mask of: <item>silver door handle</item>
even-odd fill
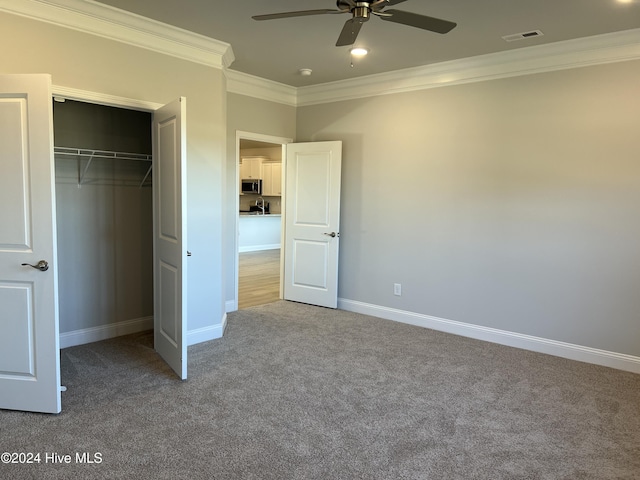
[[[32,265],[27,263],[23,263],[20,265],[25,266],[30,266],[41,271],[47,271],[49,267],[48,262],[44,260],[40,260],[36,265]]]
[[[324,232],[326,233],[322,233],[325,235],[332,237],[332,238],[339,237],[339,233],[334,232],[328,233]]]

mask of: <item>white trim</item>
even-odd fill
[[[260,251],[273,250],[282,248],[280,243],[278,244],[273,244],[257,245],[251,246],[239,247],[239,251],[240,253]]]
[[[523,48],[391,72],[324,84],[299,88],[297,105],[301,106],[419,90],[525,75],[601,64],[640,59],[640,28],[625,31]]]
[[[227,43],[223,42],[90,0],[0,0],[0,11],[22,16],[128,44],[193,62],[221,69],[230,66],[235,59],[231,46]]]
[[[624,31],[529,47],[445,62],[322,84],[296,88],[237,72],[227,71],[228,91],[294,106],[304,106],[441,87],[589,66],[640,59],[640,28]]]
[[[235,153],[235,162],[236,168],[234,193],[235,203],[234,215],[235,223],[235,230],[233,251],[234,253],[234,263],[233,267],[234,275],[234,299],[226,302],[233,302],[234,309],[229,310],[227,305],[227,311],[233,311],[238,310],[239,298],[239,213],[240,155],[240,144],[241,140],[251,140],[280,145],[282,149],[282,161],[283,179],[286,171],[286,145],[293,142],[291,138],[272,136],[272,135],[236,130]],[[284,245],[283,241],[285,237],[284,223],[286,211],[284,205],[286,193],[284,189],[285,182],[283,180],[283,188],[281,200],[281,241],[282,249],[280,271],[280,297],[282,296],[283,288],[284,266]]]
[[[226,70],[227,91],[292,106],[303,106],[483,81],[601,64],[640,59],[640,29],[629,30],[512,50],[340,81],[298,88],[236,71]],[[6,12],[99,36],[216,68],[226,69],[234,62],[234,56],[231,45],[217,40],[90,0],[0,0],[0,11]]]
[[[573,360],[604,366],[640,374],[640,357],[562,342],[528,335],[486,327],[396,309],[340,298],[338,302],[338,308],[354,312],[458,335],[508,346],[556,356]]]
[[[189,346],[208,341],[220,338],[222,337],[226,327],[227,321],[227,314],[225,313],[220,324],[187,331],[187,345]]]
[[[154,329],[153,317],[144,317],[137,319],[129,320],[111,324],[96,327],[92,327],[59,334],[60,347],[61,349],[104,340],[124,335],[132,334]],[[220,338],[223,336],[227,321],[227,314],[225,313],[220,324],[193,330],[187,332],[187,345],[192,345],[203,342]]]
[[[125,335],[142,332],[149,330],[153,330],[153,317],[145,317],[96,327],[84,328],[60,334],[60,348],[74,347],[78,345],[82,345]],[[227,314],[225,313],[220,324],[209,327],[198,328],[187,332],[187,345],[191,345],[221,338],[227,325]]]
[[[238,310],[237,301],[235,300],[227,300],[225,303],[225,312],[229,313],[230,312],[236,311]]]
[[[153,317],[144,317],[96,327],[92,327],[59,334],[60,347],[61,349],[108,339],[114,337],[136,333],[149,330],[154,330]]]
[[[82,90],[67,87],[52,85],[52,94],[56,97],[62,97],[66,99],[79,101],[122,108],[128,108],[143,111],[152,112],[163,106],[163,104],[122,97],[101,93]]]
[[[227,70],[227,91],[293,106],[303,106],[432,88],[623,61],[640,59],[640,28],[523,48],[357,78],[298,88],[236,71]],[[217,40],[90,0],[0,0],[0,10],[110,39],[216,68],[226,69],[235,61],[231,45]]]
[[[297,88],[287,85],[233,70],[226,70],[225,75],[227,79],[227,92],[239,94],[268,101],[271,101],[291,106],[297,106]]]
[[[240,140],[249,140],[258,141],[266,143],[270,143],[276,145],[284,145],[293,142],[293,139],[289,138],[258,133],[249,132],[237,130],[236,133],[236,141],[238,162],[239,164],[239,146]]]

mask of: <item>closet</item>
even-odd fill
[[[152,117],[150,113],[67,100],[53,102],[57,229],[58,289],[61,348],[119,335],[153,328],[153,208],[151,183]]]

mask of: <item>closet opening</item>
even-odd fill
[[[123,335],[153,331],[153,203],[151,183],[152,149],[152,113],[71,100],[54,99],[53,106],[55,176],[57,229],[58,289],[60,349]],[[141,334],[141,342],[153,344],[153,335]]]

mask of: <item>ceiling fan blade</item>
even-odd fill
[[[353,18],[346,21],[344,26],[337,41],[336,46],[341,46],[352,45],[355,41],[362,26],[365,20],[361,18]]]
[[[370,6],[372,9],[376,7],[383,8],[390,6],[396,5],[404,2],[408,0],[375,0]]]
[[[258,21],[295,17],[314,15],[328,14],[339,13],[345,13],[345,11],[332,9],[319,9],[317,10],[310,10],[302,11],[286,12],[260,15],[252,16],[253,19]]]
[[[378,17],[383,20],[410,26],[438,33],[443,34],[447,33],[453,29],[457,24],[452,22],[436,18],[399,10],[384,10],[384,14],[392,14],[389,16],[384,16]]]

